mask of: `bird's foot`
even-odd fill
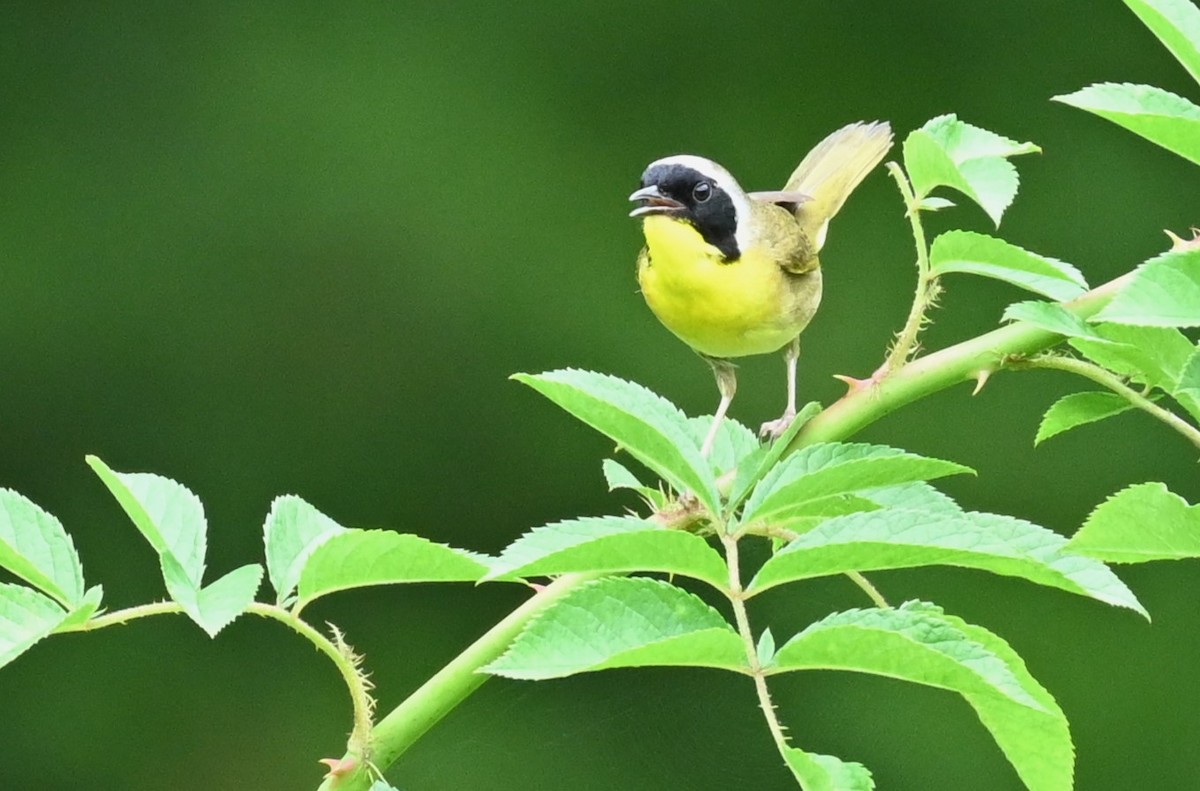
[[[781,417],[776,420],[765,422],[761,427],[759,431],[759,436],[762,441],[772,441],[776,440],[783,435],[792,424],[796,418],[796,414],[794,410],[787,410]]]

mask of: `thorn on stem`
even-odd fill
[[[889,372],[886,362],[873,372],[869,378],[861,379],[844,375],[833,375],[834,378],[846,384],[848,388],[847,395],[853,394],[857,392],[880,384],[885,378]]]
[[[358,765],[358,760],[350,756],[346,756],[341,758],[335,759],[331,758],[321,759],[317,762],[327,765],[330,770],[324,775],[324,779],[330,779],[344,777],[356,769]]]
[[[984,368],[978,371],[975,376],[976,384],[972,392],[972,396],[977,395],[983,388],[987,382],[991,374],[991,369]]]
[[[833,375],[833,377],[847,385],[848,389],[848,394],[856,392],[865,388],[872,381],[869,379],[861,379],[845,375]]]
[[[1164,233],[1170,238],[1172,242],[1171,251],[1181,251],[1196,250],[1200,249],[1200,228],[1193,226],[1190,230],[1192,234],[1192,239],[1184,239],[1174,233],[1168,229],[1164,229]]]

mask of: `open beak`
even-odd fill
[[[663,194],[655,184],[637,190],[629,196],[629,201],[642,201],[642,205],[630,212],[630,217],[638,217],[656,214],[674,214],[679,213],[685,209],[684,205],[678,201]]]

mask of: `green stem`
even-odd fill
[[[880,380],[861,387],[856,387],[807,423],[793,440],[787,452],[818,442],[841,441],[900,407],[960,382],[983,379],[1010,364],[1014,358],[1023,358],[1054,346],[1063,340],[1063,336],[1024,322],[1017,322],[914,360]],[[1086,319],[1097,313],[1132,276],[1129,272],[1063,305],[1077,316]]]
[[[371,716],[372,704],[367,680],[359,673],[354,660],[343,652],[339,647],[311,626],[285,609],[270,604],[255,602],[250,604],[246,611],[264,617],[271,618],[285,624],[307,639],[333,662],[347,685],[354,709],[354,728],[350,738],[351,745],[366,744],[371,732]],[[128,623],[141,618],[166,614],[181,614],[185,612],[183,606],[173,601],[164,601],[126,608],[101,615],[64,631],[69,632],[85,632]]]
[[[884,609],[890,609],[890,605],[885,598],[880,592],[865,576],[858,572],[854,571],[846,572],[846,576],[865,592],[877,607]]]
[[[786,764],[789,745],[768,690],[765,671],[758,656],[757,645],[749,622],[744,593],[740,577],[740,565],[737,536],[726,535],[722,538],[728,567],[729,597],[732,607],[738,632],[742,639],[760,707],[776,746]]]
[[[63,630],[64,632],[91,631],[115,625],[122,625],[130,621],[145,617],[164,614],[176,614],[185,612],[181,605],[172,601],[165,601],[136,606],[107,613],[88,620],[69,629]]]
[[[916,248],[916,263],[918,274],[915,295],[906,321],[881,369],[883,373],[892,372],[904,364],[915,351],[919,334],[926,320],[926,316],[933,303],[936,291],[936,279],[931,276],[926,238],[921,221],[919,205],[913,190],[902,168],[896,162],[889,162],[886,167],[896,182],[904,200]]]
[[[247,612],[279,621],[307,639],[334,663],[347,686],[352,701],[354,726],[348,743],[355,746],[355,752],[361,751],[369,744],[372,732],[372,720],[373,702],[370,696],[369,682],[361,672],[353,655],[336,643],[331,641],[310,625],[286,609],[275,605],[255,602],[247,608]]]
[[[1153,402],[1143,394],[1129,387],[1117,376],[1108,370],[1089,362],[1075,358],[1052,355],[1045,355],[1012,362],[1009,367],[1020,369],[1032,368],[1058,370],[1075,374],[1088,379],[1108,389],[1124,398],[1137,408],[1142,410],[1174,429],[1200,449],[1200,431],[1177,415]]]
[[[362,759],[367,758],[376,768],[386,769],[420,737],[450,711],[488,680],[489,676],[479,672],[482,667],[499,657],[532,617],[583,584],[600,576],[596,574],[567,574],[541,590],[485,633],[381,720],[374,728],[369,756],[359,755],[350,749],[342,761],[356,767],[346,774],[327,778],[319,791],[364,791],[373,783],[372,768]]]

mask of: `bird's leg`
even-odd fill
[[[725,416],[736,391],[736,367],[727,360],[706,357],[714,373],[720,395],[720,401],[710,429],[701,446],[701,456],[706,459],[711,452],[719,427]]]
[[[799,335],[784,348],[784,357],[787,375],[787,404],[783,415],[778,419],[764,423],[760,429],[760,438],[767,440],[774,440],[781,436],[794,421],[796,414],[796,391],[797,363],[799,352]]]

